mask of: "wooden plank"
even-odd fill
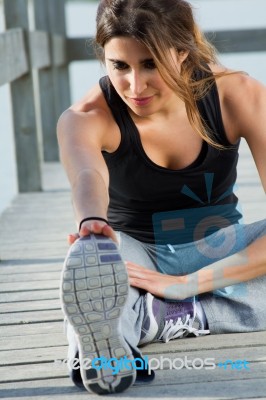
[[[16,292],[31,291],[33,292],[37,290],[50,289],[59,289],[59,281],[55,280],[56,281],[47,280],[49,281],[36,281],[33,286],[32,282],[9,283],[0,283],[0,291],[3,292]]]
[[[31,67],[37,69],[47,68],[47,67],[51,66],[51,61],[50,38],[48,33],[44,31],[30,31],[29,34],[29,43],[31,62]]]
[[[67,50],[67,54],[68,62],[77,61],[94,60],[96,59],[95,54],[92,43],[94,39],[90,38],[67,38],[66,44]]]
[[[50,287],[46,290],[35,290],[37,291],[32,290],[20,292],[21,291],[13,292],[0,293],[0,303],[15,302],[19,301],[21,302],[28,301],[32,301],[50,299],[57,299],[59,296],[59,291],[57,287],[56,290],[50,289]]]
[[[18,258],[2,260],[0,268],[0,275],[4,275],[7,273],[11,273],[18,274],[25,271],[25,273],[30,272],[38,272],[61,271],[62,267],[63,258],[43,258]],[[61,243],[62,250],[62,254],[64,254],[66,250],[65,250]],[[11,245],[8,250],[11,251]],[[43,244],[46,246],[48,243]],[[42,239],[40,236],[40,242]]]
[[[24,349],[26,352],[26,349],[33,349],[39,347],[51,347],[62,346],[67,345],[67,341],[66,337],[64,333],[56,333],[50,334],[37,334],[25,336],[15,336],[8,338],[0,338],[0,350],[4,350],[12,348],[13,350]],[[19,329],[18,325],[15,326]]]
[[[6,260],[1,262],[0,267],[0,281],[3,281],[1,276],[8,274],[9,276],[12,275],[12,278],[16,279],[16,276],[21,274],[22,271],[24,276],[24,274],[29,274],[30,279],[33,272],[35,274],[52,272],[61,274],[60,273],[62,269],[62,262],[54,263],[50,263],[45,260],[40,260],[40,263],[33,262],[24,260],[17,260],[9,261],[11,260]]]
[[[0,350],[4,350],[11,349],[15,350],[18,349],[24,349],[26,352],[26,349],[30,349],[44,347],[55,347],[60,346],[67,345],[66,337],[64,333],[58,333],[54,332],[51,334],[36,334],[24,336],[17,336],[9,337],[4,338],[0,337]],[[19,327],[17,324],[17,330]]]
[[[210,32],[206,32],[206,37],[212,42],[219,52],[224,53],[230,53],[253,52],[266,52],[266,28],[261,29],[234,30]]]
[[[39,271],[47,265],[53,265],[53,261],[55,266],[55,270],[60,270],[62,266],[66,252],[65,248],[62,244],[57,247],[51,245],[51,249],[49,249],[49,254],[46,253],[50,242],[45,243],[44,241],[43,246],[33,243],[32,246],[30,244],[23,247],[23,243],[15,243],[6,247],[2,254],[3,263],[10,261],[11,267],[17,267],[17,272],[21,273],[23,269],[23,265],[35,266],[37,270],[36,272]],[[8,270],[9,267],[5,266],[2,268]],[[50,257],[45,258],[45,253]],[[6,274],[2,270],[2,275]],[[14,250],[12,255],[12,249]]]
[[[25,324],[39,322],[40,322],[63,321],[63,314],[61,309],[53,309],[49,310],[31,311],[16,312],[5,314],[1,314],[0,322],[0,326],[5,325],[12,325]]]
[[[1,394],[5,400],[14,400],[14,398],[19,398],[23,400],[28,400],[32,399],[45,400],[49,399],[50,400],[60,399],[72,400],[76,398],[75,395],[80,399],[88,400],[88,391],[82,391],[73,385],[73,384],[69,378],[60,378],[58,379],[50,379],[38,380],[15,383],[1,384]],[[99,400],[99,396],[97,395],[89,394],[89,400]],[[106,400],[110,399],[110,396],[101,396],[101,400]]]
[[[121,397],[127,399],[134,397],[140,400],[148,400],[146,398],[170,400],[176,399],[189,400],[213,400],[222,399],[226,400],[256,398],[266,399],[263,392],[264,388],[260,389],[261,384],[263,383],[263,379],[254,379],[254,385],[249,381],[244,381],[245,383],[241,388],[241,381],[228,381],[208,383],[204,382],[193,385],[190,383],[178,384],[178,374],[174,379],[175,384],[170,387],[171,393],[168,389],[168,385],[163,384],[155,387],[155,383],[149,384],[141,384],[133,386],[124,393],[120,395],[111,396],[117,398]],[[29,400],[36,397],[40,400],[54,400],[58,399],[71,400],[76,397],[81,400],[88,400],[88,395],[90,400],[97,400],[100,396],[93,394],[89,394],[84,389],[83,391],[74,386],[69,378],[61,378],[57,379],[51,379],[2,384],[2,394],[6,400],[10,400],[18,397]],[[111,395],[101,396],[101,400],[109,400]]]
[[[224,349],[238,347],[245,347],[262,346],[262,352],[266,350],[266,331],[262,331],[262,332],[236,333],[213,335],[210,335],[202,337],[193,338],[188,338],[180,339],[176,341],[171,341],[168,343],[159,344],[155,343],[145,346],[145,354],[151,354],[162,353],[160,354],[169,353],[184,352],[193,350],[200,349],[200,351],[218,349],[216,348]]]
[[[20,192],[36,191],[41,190],[41,181],[40,158],[36,126],[33,82],[31,74],[27,74],[16,80],[11,83],[11,92],[13,112],[13,121],[15,136],[15,142],[17,166],[18,184]],[[5,20],[7,29],[19,27],[28,30],[29,26],[28,19],[28,15],[27,0],[13,0],[12,2],[4,0]],[[26,47],[27,55],[30,50]]]
[[[20,27],[15,29],[11,29],[5,32],[0,34],[0,55],[1,53],[0,62],[0,86],[4,84],[8,83],[22,76],[29,71],[28,59],[27,57],[24,38],[24,32]]]
[[[19,325],[19,330],[17,325],[3,326],[1,328],[1,336],[2,338],[7,337],[7,338],[21,336],[35,335],[40,334],[45,335],[43,334],[53,335],[56,333],[64,334],[64,325],[62,321],[58,322],[53,321],[53,322],[38,323],[32,324],[27,324]]]
[[[52,41],[52,52],[53,56],[52,57],[54,66],[57,67],[65,66],[67,64],[66,49],[66,40],[64,36],[62,35],[57,34],[53,34],[51,37]]]
[[[21,365],[15,366],[17,365],[12,365],[12,369],[8,366],[6,367],[4,366],[0,368],[1,373],[0,378],[0,383],[17,382],[31,380],[47,378],[52,378],[67,377],[68,375],[66,366],[63,368],[57,368],[54,363],[43,363],[39,364],[27,364]]]
[[[11,349],[12,350],[1,351],[1,355],[0,366],[10,366],[17,365],[34,364],[38,364],[44,362],[48,362],[53,363],[57,360],[64,360],[67,356],[67,346],[58,346],[56,347],[44,347],[32,349],[27,349],[27,351],[24,349],[15,350]]]
[[[30,274],[28,273],[20,273],[12,274],[12,275],[7,271],[6,270],[7,274],[5,275],[2,274],[0,279],[1,283],[8,282],[31,282],[47,280],[56,280],[58,281],[60,277],[60,271],[40,272],[33,272],[33,270]]]
[[[19,302],[4,303],[0,303],[0,315],[14,312],[19,313],[17,312],[21,313],[27,311],[34,311],[55,310],[61,310],[61,304],[59,299],[51,299],[53,300],[49,300],[29,301],[23,302],[19,301]]]
[[[162,378],[162,383],[157,385],[156,383],[146,386],[145,388],[141,385],[131,388],[132,395],[136,396],[139,400],[146,399],[153,396],[156,392],[156,398],[162,398],[166,400],[176,398],[177,394],[182,400],[201,399],[211,400],[224,399],[235,399],[264,398],[266,389],[265,378],[243,379],[232,379],[227,375],[227,379],[221,380],[220,376],[216,381],[199,380],[192,382],[179,382],[179,375],[177,372],[170,383],[164,383]]]
[[[48,242],[45,246],[45,243],[41,243],[38,245],[31,245],[30,243],[24,246],[23,244],[19,244],[15,247],[16,246],[10,246],[9,249],[4,248],[3,252],[1,252],[1,256],[3,260],[8,259],[11,255],[12,247],[13,251],[12,257],[15,262],[22,258],[25,264],[27,259],[30,264],[31,261],[34,262],[40,258],[38,257],[43,257],[46,252]],[[58,262],[59,258],[63,263],[63,258],[60,259],[60,257],[65,256],[66,252],[62,246],[51,245],[49,251],[49,258],[45,259],[52,263],[53,261]],[[20,265],[24,264],[22,261]]]

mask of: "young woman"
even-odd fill
[[[182,0],[101,0],[98,8],[96,42],[98,51],[106,67],[107,75],[89,91],[85,98],[68,109],[61,117],[58,124],[58,136],[62,160],[71,184],[78,234],[69,235],[71,245],[62,276],[61,296],[66,317],[69,342],[69,363],[74,384],[85,386],[88,391],[101,394],[123,391],[135,382],[137,368],[142,369],[140,346],[157,341],[167,341],[180,337],[231,332],[246,332],[266,329],[266,224],[265,220],[248,225],[240,224],[241,215],[234,189],[239,142],[242,136],[248,142],[265,190],[266,186],[265,156],[266,152],[266,90],[262,85],[244,73],[228,70],[218,64],[214,50],[196,26],[190,4]],[[125,364],[114,373],[113,366],[122,360]],[[78,358],[80,369],[75,369],[71,360]],[[145,371],[138,370],[137,378],[145,379]]]

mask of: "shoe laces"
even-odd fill
[[[158,339],[167,343],[168,342],[172,339],[181,338],[188,335],[189,333],[193,333],[196,336],[205,335],[210,333],[210,331],[208,330],[198,329],[192,326],[193,324],[194,318],[191,318],[190,314],[187,314],[184,321],[183,322],[180,316],[177,320],[170,319],[165,321],[165,325],[163,330],[158,338]]]

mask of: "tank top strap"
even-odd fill
[[[99,84],[104,96],[107,103],[118,126],[120,130],[121,137],[121,141],[119,147],[115,152],[111,153],[104,152],[105,158],[114,160],[117,159],[121,159],[129,150],[132,150],[132,146],[134,146],[134,141],[132,139],[133,131],[131,133],[132,127],[128,120],[128,111],[126,105],[121,98],[117,93],[113,87],[107,75],[100,79]]]

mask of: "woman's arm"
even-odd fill
[[[254,79],[246,75],[240,74],[235,74],[221,78],[217,82],[221,104],[223,120],[225,128],[228,138],[231,143],[235,143],[238,139],[243,138],[247,141],[258,170],[265,193],[266,191],[266,87]]]
[[[77,228],[81,220],[90,217],[98,217],[107,219],[107,211],[109,200],[108,190],[109,180],[108,170],[104,159],[101,152],[106,146],[106,134],[110,129],[110,119],[106,111],[94,104],[87,107],[83,104],[69,109],[59,118],[57,130],[61,160],[68,176],[72,191],[72,196]],[[101,221],[91,220],[83,223],[79,235],[83,236],[87,235],[91,232],[105,234],[115,240],[115,235],[113,230],[105,223]]]
[[[212,291],[236,284],[248,281],[266,274],[266,235],[254,242],[243,251],[218,261],[191,274],[183,276],[176,276],[163,274],[159,272],[152,271],[131,262],[126,262],[131,285],[145,290],[159,297],[170,299],[181,300],[200,294]]]

